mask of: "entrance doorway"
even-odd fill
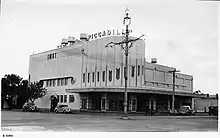
[[[109,101],[109,107],[110,111],[116,111],[116,100],[113,99]]]
[[[98,100],[92,100],[92,110],[100,110],[101,109],[100,106],[100,101]]]
[[[119,110],[122,111],[124,110],[124,101],[122,100],[120,100],[119,105]]]
[[[106,104],[106,99],[102,99],[101,102],[101,110],[104,111],[106,110],[105,106],[106,106],[105,102]]]
[[[91,99],[92,103],[91,101],[92,106],[92,110],[97,110],[101,111],[101,105],[100,107],[101,103],[101,95],[97,94],[95,94],[91,96]]]
[[[138,100],[134,99],[132,101],[132,111],[136,111],[137,109],[137,101]]]
[[[57,97],[58,96],[52,95],[50,98],[50,102],[51,100],[50,105],[50,111],[53,112],[54,112],[54,110],[58,104],[59,100]]]

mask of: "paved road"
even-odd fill
[[[211,117],[199,116],[201,117],[194,116],[188,117],[190,116],[180,116],[176,117],[172,116],[131,116],[129,120],[121,120],[119,116],[111,116],[91,114],[92,115],[70,114],[41,113],[20,112],[8,111],[2,111],[2,122],[1,126],[3,131],[64,131],[91,132],[95,131],[98,132],[102,131],[107,132],[119,132],[117,131],[128,132],[133,131],[137,132],[142,131],[149,132],[182,131],[218,131],[218,122],[217,117]]]

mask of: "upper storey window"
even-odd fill
[[[97,80],[99,83],[99,72],[97,72]]]
[[[65,78],[65,85],[68,85],[68,78]]]
[[[131,70],[132,68],[131,73],[131,77],[134,77],[135,71],[135,66],[132,66]]]
[[[88,73],[88,84],[90,80],[90,73]]]
[[[138,65],[138,76],[140,76],[140,65]]]
[[[83,73],[83,83],[85,83],[85,73]]]
[[[57,57],[57,53],[52,53],[47,55],[47,60],[53,59]]]
[[[95,73],[93,71],[92,76],[92,82],[94,82],[95,78]]]
[[[116,79],[119,80],[120,78],[120,68],[116,68]]]
[[[109,73],[109,80],[111,83],[112,79],[112,70],[110,70]]]
[[[44,80],[41,81],[45,81],[46,85],[46,87],[50,87],[55,86],[53,87],[58,86],[66,86],[70,84],[74,85],[76,80],[75,78],[71,77],[65,77],[61,78],[57,78]]]
[[[105,79],[105,71],[103,71],[102,74],[102,80],[104,83]]]

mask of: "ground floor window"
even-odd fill
[[[157,110],[162,111],[164,111],[168,110],[168,101],[157,100],[157,104],[156,102],[157,106]]]

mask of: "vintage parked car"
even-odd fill
[[[33,103],[25,103],[22,108],[22,111],[25,112],[25,111],[34,112],[38,111],[38,110],[37,106]]]
[[[218,115],[218,106],[209,106],[209,115]]]
[[[57,113],[71,113],[72,111],[70,110],[72,109],[67,106],[69,105],[59,105],[53,110]]]
[[[190,108],[192,107],[189,106],[181,106],[179,110],[178,111],[178,115],[193,115],[194,116],[196,114],[194,110]]]

